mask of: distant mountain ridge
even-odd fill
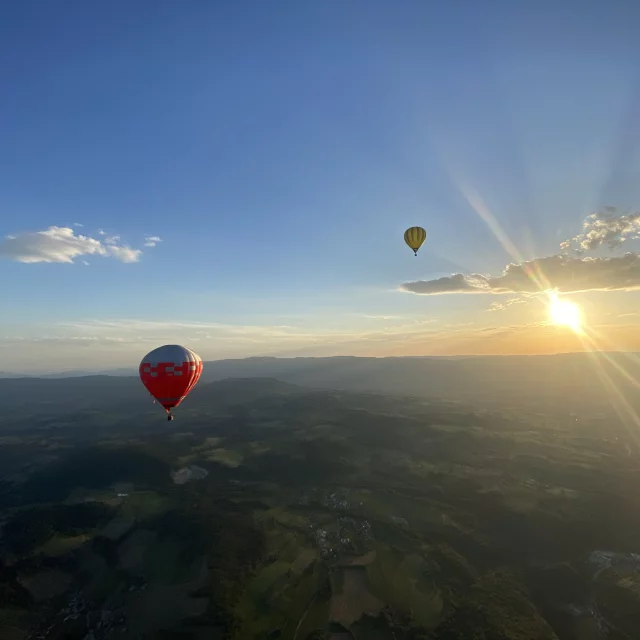
[[[627,394],[634,405],[640,395],[620,371],[621,366],[632,378],[640,379],[640,361],[631,354],[609,354],[605,357],[581,353],[534,356],[483,356],[464,358],[377,358],[355,357],[305,358],[254,358],[205,362],[203,377],[191,396],[196,399],[210,383],[231,379],[263,379],[259,386],[264,387],[267,379],[309,388],[448,398],[461,400],[520,403],[552,402],[568,406],[609,406],[610,400],[608,384]],[[20,397],[55,403],[64,398],[85,405],[98,394],[115,403],[134,402],[145,394],[135,372],[120,377],[112,373],[95,376],[59,376],[11,378],[0,379],[0,407],[4,403],[14,404]]]
[[[548,361],[557,362],[563,360],[587,360],[592,358],[594,354],[583,352],[531,355],[507,355],[497,354],[487,355],[425,356],[369,357],[357,356],[297,357],[285,358],[269,356],[256,356],[244,358],[204,361],[205,375],[215,371],[217,376],[232,377],[234,372],[242,373],[245,378],[246,370],[256,366],[256,371],[262,369],[268,372],[275,370],[295,370],[311,365],[326,365],[330,363],[361,362],[393,362],[402,361],[409,362],[442,361],[457,362],[463,361],[488,363],[499,362],[512,362],[525,363]],[[112,376],[138,376],[137,367],[121,367],[112,369],[90,370],[71,370],[36,373],[0,371],[0,379],[13,378],[71,378],[101,375]],[[616,359],[625,358],[629,359],[640,358],[640,353],[632,352],[602,352],[598,355]]]

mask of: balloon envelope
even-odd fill
[[[173,407],[177,407],[193,388],[202,374],[203,364],[199,356],[188,348],[178,345],[165,345],[155,349],[145,356],[140,364],[139,371],[140,377],[143,383],[152,396],[168,411]]]
[[[406,244],[413,250],[416,255],[419,248],[421,247],[425,240],[427,235],[425,229],[419,226],[415,226],[406,230],[404,234],[404,239]]]

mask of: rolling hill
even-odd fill
[[[610,406],[612,389],[625,394],[631,405],[640,407],[632,380],[640,378],[640,361],[631,354],[601,355],[597,357],[587,354],[561,354],[552,356],[493,356],[453,359],[439,358],[370,358],[348,357],[318,358],[254,358],[205,362],[203,377],[189,401],[196,401],[206,384],[231,378],[274,378],[282,382],[314,388],[367,392],[492,403],[563,406],[567,411],[603,409]],[[0,378],[0,406],[31,407],[33,398],[37,397],[39,405],[53,406],[72,403],[78,407],[135,406],[147,397],[134,372],[127,376],[101,375],[60,378]]]

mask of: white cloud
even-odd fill
[[[83,227],[84,225],[80,223],[76,223],[78,222],[74,223],[74,226],[77,227]]]
[[[601,211],[587,217],[583,224],[583,232],[572,238],[561,243],[561,249],[567,250],[574,246],[577,253],[594,250],[606,244],[611,249],[618,247],[626,240],[640,238],[640,212],[623,215],[616,215],[617,210],[612,207],[606,207]]]
[[[120,243],[120,236],[110,236],[103,241],[84,235],[76,234],[72,228],[52,226],[43,231],[29,232],[6,236],[0,243],[0,256],[20,262],[27,263],[73,263],[75,259],[82,256],[97,255],[104,257],[110,257],[122,262],[129,263],[138,262],[142,251]],[[106,235],[101,230],[99,235]]]
[[[119,246],[111,245],[106,248],[107,254],[121,262],[128,263],[138,262],[142,251],[138,249],[133,249],[126,246]]]
[[[494,277],[488,274],[473,273],[468,275],[457,273],[436,279],[407,282],[400,285],[400,290],[420,295],[483,293],[521,295],[504,302],[493,302],[488,311],[503,310],[511,305],[525,302],[526,298],[554,289],[564,293],[589,291],[640,290],[640,254],[631,252],[619,257],[602,258],[582,257],[583,252],[596,250],[605,245],[614,250],[628,239],[640,239],[640,212],[618,215],[614,207],[605,207],[602,211],[590,215],[584,220],[582,233],[561,243],[561,250],[574,249],[576,257],[560,254],[507,265],[502,274]]]
[[[163,242],[161,238],[157,236],[146,236],[145,239],[144,246],[147,247],[155,247],[158,243]]]

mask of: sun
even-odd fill
[[[550,319],[554,324],[559,325],[567,326],[576,332],[580,332],[582,325],[582,314],[580,308],[576,303],[566,299],[562,299],[554,295],[551,299],[548,310]]]

